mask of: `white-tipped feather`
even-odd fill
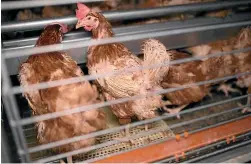
[[[144,58],[143,65],[146,66],[157,64],[168,63],[170,63],[172,53],[166,51],[166,47],[161,43],[157,40],[153,39],[147,39],[149,40],[145,41],[142,47],[143,47]],[[168,66],[164,66],[152,69],[146,70],[145,69],[144,74],[146,77],[147,75],[150,80],[150,82],[157,83],[157,84],[161,82],[162,81],[164,76],[168,73],[169,68],[169,64]]]

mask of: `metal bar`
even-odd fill
[[[223,162],[225,163],[246,163],[250,161],[251,159],[251,152],[248,153],[240,156],[239,156],[233,159],[230,159],[226,161]]]
[[[65,144],[70,144],[68,143],[76,142],[81,140],[86,139],[93,137],[95,137],[109,133],[116,132],[124,129],[128,126],[127,125],[123,125],[123,126],[107,129],[101,131],[90,133],[86,135],[84,135],[73,137],[68,139],[62,140],[47,144],[45,144],[31,148],[30,149],[31,152],[34,152],[52,148],[55,147],[61,146]],[[249,96],[247,95],[243,96],[241,96],[234,98],[229,99],[222,101],[213,103],[206,105],[200,106],[195,108],[191,108],[188,110],[180,112],[180,115],[183,115],[188,113],[195,112],[200,110],[218,105],[221,105],[226,103],[231,102],[242,99],[243,99]],[[142,121],[130,124],[131,129],[133,127],[134,127],[162,120],[170,118],[175,117],[175,115],[167,114],[166,115],[155,118]]]
[[[157,144],[139,149],[134,150],[129,152],[106,158],[102,160],[96,161],[94,162],[99,163],[149,163],[153,162],[184,152],[184,153],[190,150],[199,148],[206,145],[222,140],[230,136],[234,136],[245,133],[251,130],[250,120],[251,122],[251,116],[246,118],[238,121],[236,121],[216,127],[205,130],[189,135],[188,138],[181,138],[178,142],[175,140],[169,140],[163,143]]]
[[[6,163],[10,163],[12,162],[11,157],[11,150],[7,134],[6,135],[6,131],[3,125],[2,120],[1,123],[1,151],[2,149],[1,154],[1,162]]]
[[[231,146],[228,147],[221,150],[215,151],[214,152],[203,155],[194,159],[192,159],[185,162],[187,163],[192,163],[196,161],[200,160],[216,155],[230,150],[246,145],[251,143],[251,140],[246,140],[248,141],[245,141],[241,143]],[[249,158],[250,160],[250,155]],[[228,163],[227,161],[226,163]],[[231,161],[230,163],[232,163]]]
[[[123,142],[121,141],[114,140],[108,142],[92,146],[85,148],[80,149],[65,153],[62,153],[54,156],[41,159],[37,161],[33,161],[36,163],[42,163],[52,161],[79,154],[87,152],[95,149],[104,147],[119,143]],[[181,126],[185,125],[199,121],[214,117],[224,114],[228,113],[242,109],[242,107],[236,107],[238,108],[231,109],[227,111],[222,112],[199,118],[196,119],[183,122],[169,126],[170,129]],[[138,134],[135,136],[131,136],[127,138],[129,139],[133,139],[143,136],[149,135],[160,132],[166,129],[162,128],[161,129],[153,130],[149,131]],[[251,127],[250,128],[251,130]]]
[[[115,36],[111,38],[109,38],[98,40],[93,39],[89,40],[77,41],[74,42],[57,44],[45,46],[30,48],[24,48],[22,51],[18,50],[14,50],[2,51],[2,55],[6,58],[12,58],[31,55],[36,54],[48,52],[61,51],[74,48],[79,48],[91,46],[107,44],[119,42],[123,42],[136,40],[150,38],[167,36],[195,32],[210,30],[222,29],[226,28],[243,26],[247,26],[251,24],[251,20],[248,21],[244,21],[231,23],[227,23],[210,25],[202,26],[190,27],[181,29],[167,30],[163,30],[151,32],[146,33],[148,32],[133,34],[131,34],[123,36]]]
[[[47,120],[56,118],[61,117],[67,115],[78,113],[91,110],[94,109],[98,109],[103,107],[126,102],[145,98],[146,95],[137,95],[129,97],[116,99],[111,101],[93,104],[66,110],[58,112],[56,112],[45,114],[39,116],[35,116],[31,118],[26,118],[19,121],[21,122],[16,122],[12,123],[15,124],[12,126],[19,124],[23,125],[30,124],[35,122]],[[162,89],[161,90],[148,93],[147,96],[151,96],[158,95],[171,92],[180,90],[194,86],[197,86],[212,83],[219,82],[224,80],[228,80],[239,77],[251,74],[251,72],[247,72],[249,73],[243,73],[232,76],[225,77],[212,80],[205,81],[199,82],[192,84],[184,85],[181,87],[174,88]]]
[[[202,25],[216,24],[221,23],[238,22],[246,20],[250,20],[251,14],[251,13],[240,13],[236,14],[230,16],[232,17],[227,17],[223,19],[219,18],[207,17],[203,17],[201,18],[199,17],[195,19],[190,19],[183,21],[170,21],[166,22],[149,24],[139,25],[133,25],[120,27],[116,27],[112,28],[112,29],[116,36],[122,35],[135,34],[141,32],[145,32],[163,30],[169,30],[177,28],[181,28],[192,27]],[[34,37],[21,39],[7,41],[7,40],[3,42],[4,48],[5,49],[12,49],[17,47],[20,48],[30,46],[28,47],[33,47],[36,42],[38,38],[38,36]],[[87,39],[87,40],[91,39],[90,33],[86,32],[84,30],[80,32],[71,32],[64,35],[63,43],[64,42],[69,42],[74,41],[79,39],[83,40],[83,38]]]
[[[26,1],[22,0],[20,1],[7,1],[1,2],[1,10],[9,10],[18,9],[31,8],[36,7],[49,6],[60,5],[64,5],[71,4],[79,2],[85,3],[96,2],[102,2],[106,0],[24,0]]]
[[[194,12],[218,10],[223,9],[246,5],[247,5],[251,4],[251,0],[241,0],[237,1],[231,1],[215,2],[203,3],[203,5],[200,4],[202,3],[192,4],[180,5],[176,6],[162,7],[146,9],[142,9],[122,11],[117,11],[105,12],[103,13],[106,18],[111,21],[115,21],[128,20],[137,19],[148,18],[164,16],[172,14]],[[9,22],[2,24],[1,28],[3,33],[4,32],[23,31],[33,29],[42,29],[46,25],[53,22],[60,22],[68,24],[74,24],[78,21],[77,20],[75,16],[68,16],[70,17],[66,17],[54,19],[39,20],[35,21],[13,22]]]
[[[25,136],[23,132],[22,127],[19,123],[19,125],[15,125],[14,126],[15,122],[19,122],[21,120],[17,105],[15,99],[14,95],[10,94],[3,94],[3,100],[5,107],[7,116],[9,120],[10,127],[14,137],[14,140],[16,144],[18,151],[18,155],[19,153],[22,162],[28,162],[30,161],[30,157],[28,153],[27,154],[28,150],[27,145],[25,140]],[[8,75],[8,71],[6,68],[6,64],[2,58],[1,64],[2,63],[1,69],[2,69],[2,77],[3,90],[11,87]]]
[[[232,22],[237,22],[245,20],[250,20],[251,14],[235,14],[223,19],[219,18],[207,18],[203,17],[184,21],[172,21],[170,22],[142,25],[123,27],[114,28],[115,35],[117,36],[121,35],[136,34],[139,32],[143,32],[163,30],[169,30],[179,28],[194,27],[194,26],[214,24]],[[154,37],[165,45],[167,49],[174,49],[188,47],[197,45],[202,44],[206,44],[217,40],[224,40],[231,36],[231,37],[236,35],[242,27],[234,27],[230,28],[226,28],[217,30],[211,30],[204,32],[194,32],[182,35],[173,35],[165,37]],[[5,48],[1,50],[19,49],[21,53],[23,47],[34,47],[36,37],[30,38],[16,40],[12,40],[4,43]],[[73,49],[65,52],[69,55],[79,64],[86,63],[87,57],[87,48],[80,48],[76,49]],[[21,57],[19,58],[13,58],[8,60],[7,63],[10,75],[14,75],[18,74],[19,70],[19,65],[27,59],[26,57]],[[81,32],[77,32],[69,33],[64,37],[63,42],[70,42],[80,40],[90,40],[90,34],[85,33],[84,30]],[[142,54],[141,44],[145,40],[137,40],[133,41],[129,41],[124,43],[127,48],[135,55]],[[196,35],[196,39],[192,38]],[[171,43],[170,40],[174,40]],[[216,36],[218,37],[211,37]]]
[[[227,142],[223,140],[223,141],[218,142],[211,144],[207,146],[202,147],[195,150],[192,150],[186,153],[187,156],[194,154],[198,152],[206,150],[212,147],[214,147],[218,145],[226,143]],[[175,157],[171,157],[171,158],[166,159],[156,162],[159,163],[165,163],[170,161],[175,160]],[[236,137],[237,140],[244,137],[251,135],[251,132],[247,132],[249,133],[242,134]],[[186,160],[186,163],[189,163],[194,162],[198,160],[200,160],[196,158],[198,157],[191,159],[190,160]]]
[[[121,70],[117,71],[107,72],[103,74],[87,75],[79,77],[70,78],[62,80],[58,80],[47,82],[41,82],[43,83],[29,85],[25,87],[20,86],[14,87],[9,90],[5,91],[12,94],[15,94],[22,93],[34,90],[44,89],[61,86],[64,85],[72,84],[81,82],[95,80],[97,79],[110,77],[119,75],[123,73],[123,74],[132,73],[138,71],[162,67],[165,66],[170,66],[174,65],[188,62],[195,61],[207,58],[207,59],[217,57],[228,55],[241,55],[240,53],[251,51],[251,47],[250,47],[242,49],[236,50],[234,50],[229,52],[225,52],[213,54],[207,55],[209,56],[193,57],[187,58],[176,60],[175,60],[168,62],[163,62],[159,64],[154,64],[146,66],[142,66],[131,68]]]

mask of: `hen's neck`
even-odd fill
[[[99,25],[99,27],[98,27],[94,30],[92,32],[94,40],[95,39],[100,39],[112,37],[114,36],[113,32],[111,28],[106,26],[107,25]]]

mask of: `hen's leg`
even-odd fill
[[[125,127],[124,133],[125,137],[119,138],[114,138],[114,140],[115,140],[123,142],[130,142],[132,145],[134,143],[133,140],[129,139],[130,135],[130,124],[126,124],[128,125]]]
[[[67,163],[71,163],[72,164],[73,163],[72,158],[72,156],[68,157],[67,158]],[[60,162],[61,164],[65,164],[66,163],[62,160],[60,160]]]
[[[187,105],[183,105],[179,107],[175,108],[168,108],[164,106],[163,109],[171,114],[177,114],[177,118],[180,119],[180,117],[179,112],[187,106],[188,104]]]
[[[224,84],[222,84],[219,86],[220,87],[216,89],[219,91],[225,92],[224,93],[227,98],[229,96],[229,92],[233,92],[240,93],[242,92],[237,89],[232,88],[230,85]]]
[[[67,158],[67,163],[71,163],[72,164],[73,163],[72,156],[68,157]]]
[[[145,124],[143,125],[137,126],[137,128],[144,129],[146,131],[148,131],[149,127],[150,126],[152,125]]]
[[[185,20],[185,15],[183,14],[180,15],[180,20],[183,21]]]
[[[208,94],[208,96],[212,99],[213,99],[213,95],[210,91]]]

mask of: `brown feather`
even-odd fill
[[[98,102],[97,98],[98,94],[94,86],[91,86],[89,82],[81,82],[77,83],[44,89],[31,91],[24,93],[24,94],[30,105],[33,111],[34,115],[38,115],[62,111],[96,103]],[[21,86],[26,87],[32,84],[37,84],[43,82],[47,82],[66,79],[74,77],[80,77],[84,75],[73,59],[64,52],[49,52],[30,56],[25,63],[21,65],[19,74]],[[39,122],[37,123],[38,131],[38,139],[40,143],[44,144],[85,134],[106,128],[105,116],[103,112],[99,110],[89,110],[89,111],[68,115],[57,118]],[[59,43],[62,41],[62,33],[59,25],[50,25],[44,30],[37,42],[36,46],[40,46]],[[83,140],[62,146],[52,149],[58,152],[64,152],[79,149],[94,144],[96,138],[91,138],[87,140]]]
[[[162,83],[162,87],[165,88],[181,87],[182,85],[191,84],[205,80],[205,77],[200,68],[202,63],[201,61],[191,61],[193,62],[189,62],[173,65],[170,68],[168,75],[164,77],[164,79]],[[193,102],[197,102],[204,98],[208,93],[209,91],[208,87],[205,85],[201,85],[203,86],[196,86],[177,91],[167,93],[167,94],[164,95],[171,101],[173,105],[182,105],[189,104]],[[173,60],[176,60],[191,57],[187,54],[175,51],[173,51]]]

